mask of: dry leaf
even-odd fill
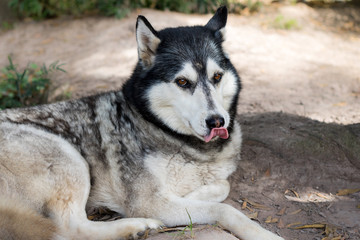
[[[286,224],[286,228],[291,228],[293,226],[303,224],[300,222],[293,222],[295,223],[291,223],[287,225]]]
[[[150,229],[146,229],[148,230],[145,230],[144,239],[147,239],[149,237]]]
[[[246,16],[250,16],[250,12],[249,8],[245,8],[241,11],[241,15]]]
[[[269,167],[265,172],[264,175],[266,177],[270,177],[271,175],[271,171]]]
[[[280,218],[277,225],[278,228],[282,229],[286,226],[285,225],[282,219]]]
[[[253,212],[251,213],[246,215],[247,217],[253,220],[257,220],[258,216],[258,212]]]
[[[344,23],[342,27],[343,28],[347,30],[351,30],[355,25],[355,23],[351,21]]]
[[[316,195],[322,198],[327,199],[331,199],[329,197],[323,194],[319,193],[315,193]]]
[[[356,188],[358,189],[345,189],[337,190],[339,191],[335,194],[338,196],[343,196],[352,194],[360,191],[360,188]]]
[[[247,206],[247,201],[244,200],[241,208],[243,211]]]
[[[342,240],[343,239],[342,236],[337,236],[339,237],[335,237],[330,240]]]
[[[269,210],[270,208],[264,205],[259,204],[254,202],[248,201],[249,204],[254,208],[258,209],[262,209]]]
[[[156,231],[160,232],[158,233],[170,232],[177,231],[181,231],[185,229],[182,227],[175,227],[167,228],[169,227],[164,227]],[[145,231],[149,230],[149,231],[152,229],[148,229]]]
[[[287,208],[288,207],[285,207],[281,209],[276,215],[280,216],[284,215]]]
[[[245,198],[246,199],[242,199],[245,203],[246,201],[247,207],[248,209],[250,204],[252,207],[252,208],[265,210],[269,210],[272,209],[264,205],[262,205],[260,204],[249,200]]]
[[[360,91],[357,91],[353,90],[351,94],[351,95],[356,97],[360,96]]]
[[[253,212],[255,210],[253,209],[248,206],[245,208],[247,209],[251,212]]]
[[[300,198],[298,193],[294,190],[290,189],[288,189],[285,191],[285,195],[290,192],[294,194],[297,198]]]
[[[360,209],[360,204],[358,204],[357,207],[358,208]]]
[[[296,210],[290,213],[289,215],[294,215],[299,213],[303,210],[301,209],[297,209],[299,210]]]
[[[294,229],[301,229],[312,228],[321,229],[326,227],[326,224],[323,224],[317,223],[315,224],[307,224],[302,226],[294,227]]]
[[[280,220],[277,218],[272,218],[271,221],[271,223],[276,223]]]
[[[328,236],[331,234],[337,233],[336,232],[337,228],[334,226],[327,224],[326,223],[325,231],[325,235]]]
[[[265,223],[271,223],[272,219],[272,217],[270,216],[268,216],[265,221]]]
[[[347,105],[347,102],[338,102],[340,103],[333,104],[333,106],[338,107],[342,107]]]

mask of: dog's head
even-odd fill
[[[228,138],[228,130],[232,125],[232,120],[236,113],[236,107],[240,85],[240,80],[228,57],[224,52],[222,46],[224,39],[224,30],[227,18],[227,8],[221,6],[205,26],[169,28],[160,31],[156,31],[145,17],[139,15],[136,26],[136,35],[138,47],[139,62],[129,82],[125,84],[124,92],[127,97],[138,109],[146,119],[177,134],[194,136],[207,142],[218,136],[222,138]]]

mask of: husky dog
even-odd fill
[[[238,96],[241,87],[239,77],[222,47],[227,16],[227,7],[221,7],[205,26],[169,28],[157,32],[143,16],[138,17],[136,27],[139,60],[131,77],[120,90],[71,101],[0,112],[0,199],[7,199],[18,204],[20,214],[31,210],[29,218],[40,223],[33,225],[45,231],[37,236],[20,236],[21,226],[10,228],[11,223],[0,220],[0,239],[103,239],[138,238],[147,229],[156,229],[162,226],[187,225],[189,213],[194,223],[205,224],[218,223],[244,240],[278,240],[282,238],[264,229],[231,206],[221,203],[229,194],[230,186],[227,177],[236,170],[241,144],[241,129],[235,119]],[[86,210],[101,206],[106,207],[123,215],[122,219],[109,222],[95,222],[88,220]],[[9,218],[17,213],[13,204],[0,204],[0,219]],[[39,221],[40,215],[44,217],[44,222]]]

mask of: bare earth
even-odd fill
[[[360,14],[360,9],[347,8],[337,11],[329,9],[314,10],[303,4],[292,6],[279,5],[252,16],[230,15],[227,27],[225,47],[242,78],[243,89],[240,95],[239,114],[238,118],[243,127],[244,139],[241,162],[238,171],[231,176],[232,190],[227,202],[252,217],[267,229],[278,233],[286,239],[308,240],[337,239],[360,239],[360,191],[339,196],[335,194],[342,189],[360,189]],[[205,24],[211,16],[183,14],[150,10],[140,10],[126,19],[120,20],[106,18],[60,19],[39,22],[27,21],[17,24],[14,30],[0,33],[0,66],[7,66],[7,55],[12,54],[14,62],[23,67],[30,61],[49,64],[57,60],[65,64],[67,74],[59,73],[54,76],[55,83],[52,98],[70,91],[73,98],[111,89],[118,89],[129,76],[137,60],[137,55],[134,31],[137,14],[145,15],[156,29],[182,25]],[[216,226],[194,226],[193,233],[177,231],[151,235],[148,239],[156,240],[175,239],[238,239]],[[273,28],[274,19],[280,14],[287,18],[296,19],[299,29],[281,30]],[[293,229],[310,223],[309,228]]]

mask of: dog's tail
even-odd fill
[[[0,198],[0,239],[5,240],[49,240],[58,239],[58,235],[56,233],[56,228],[54,223],[49,219],[42,216],[30,208],[26,208],[28,207],[20,201],[12,199],[14,198],[4,199],[2,195]]]

